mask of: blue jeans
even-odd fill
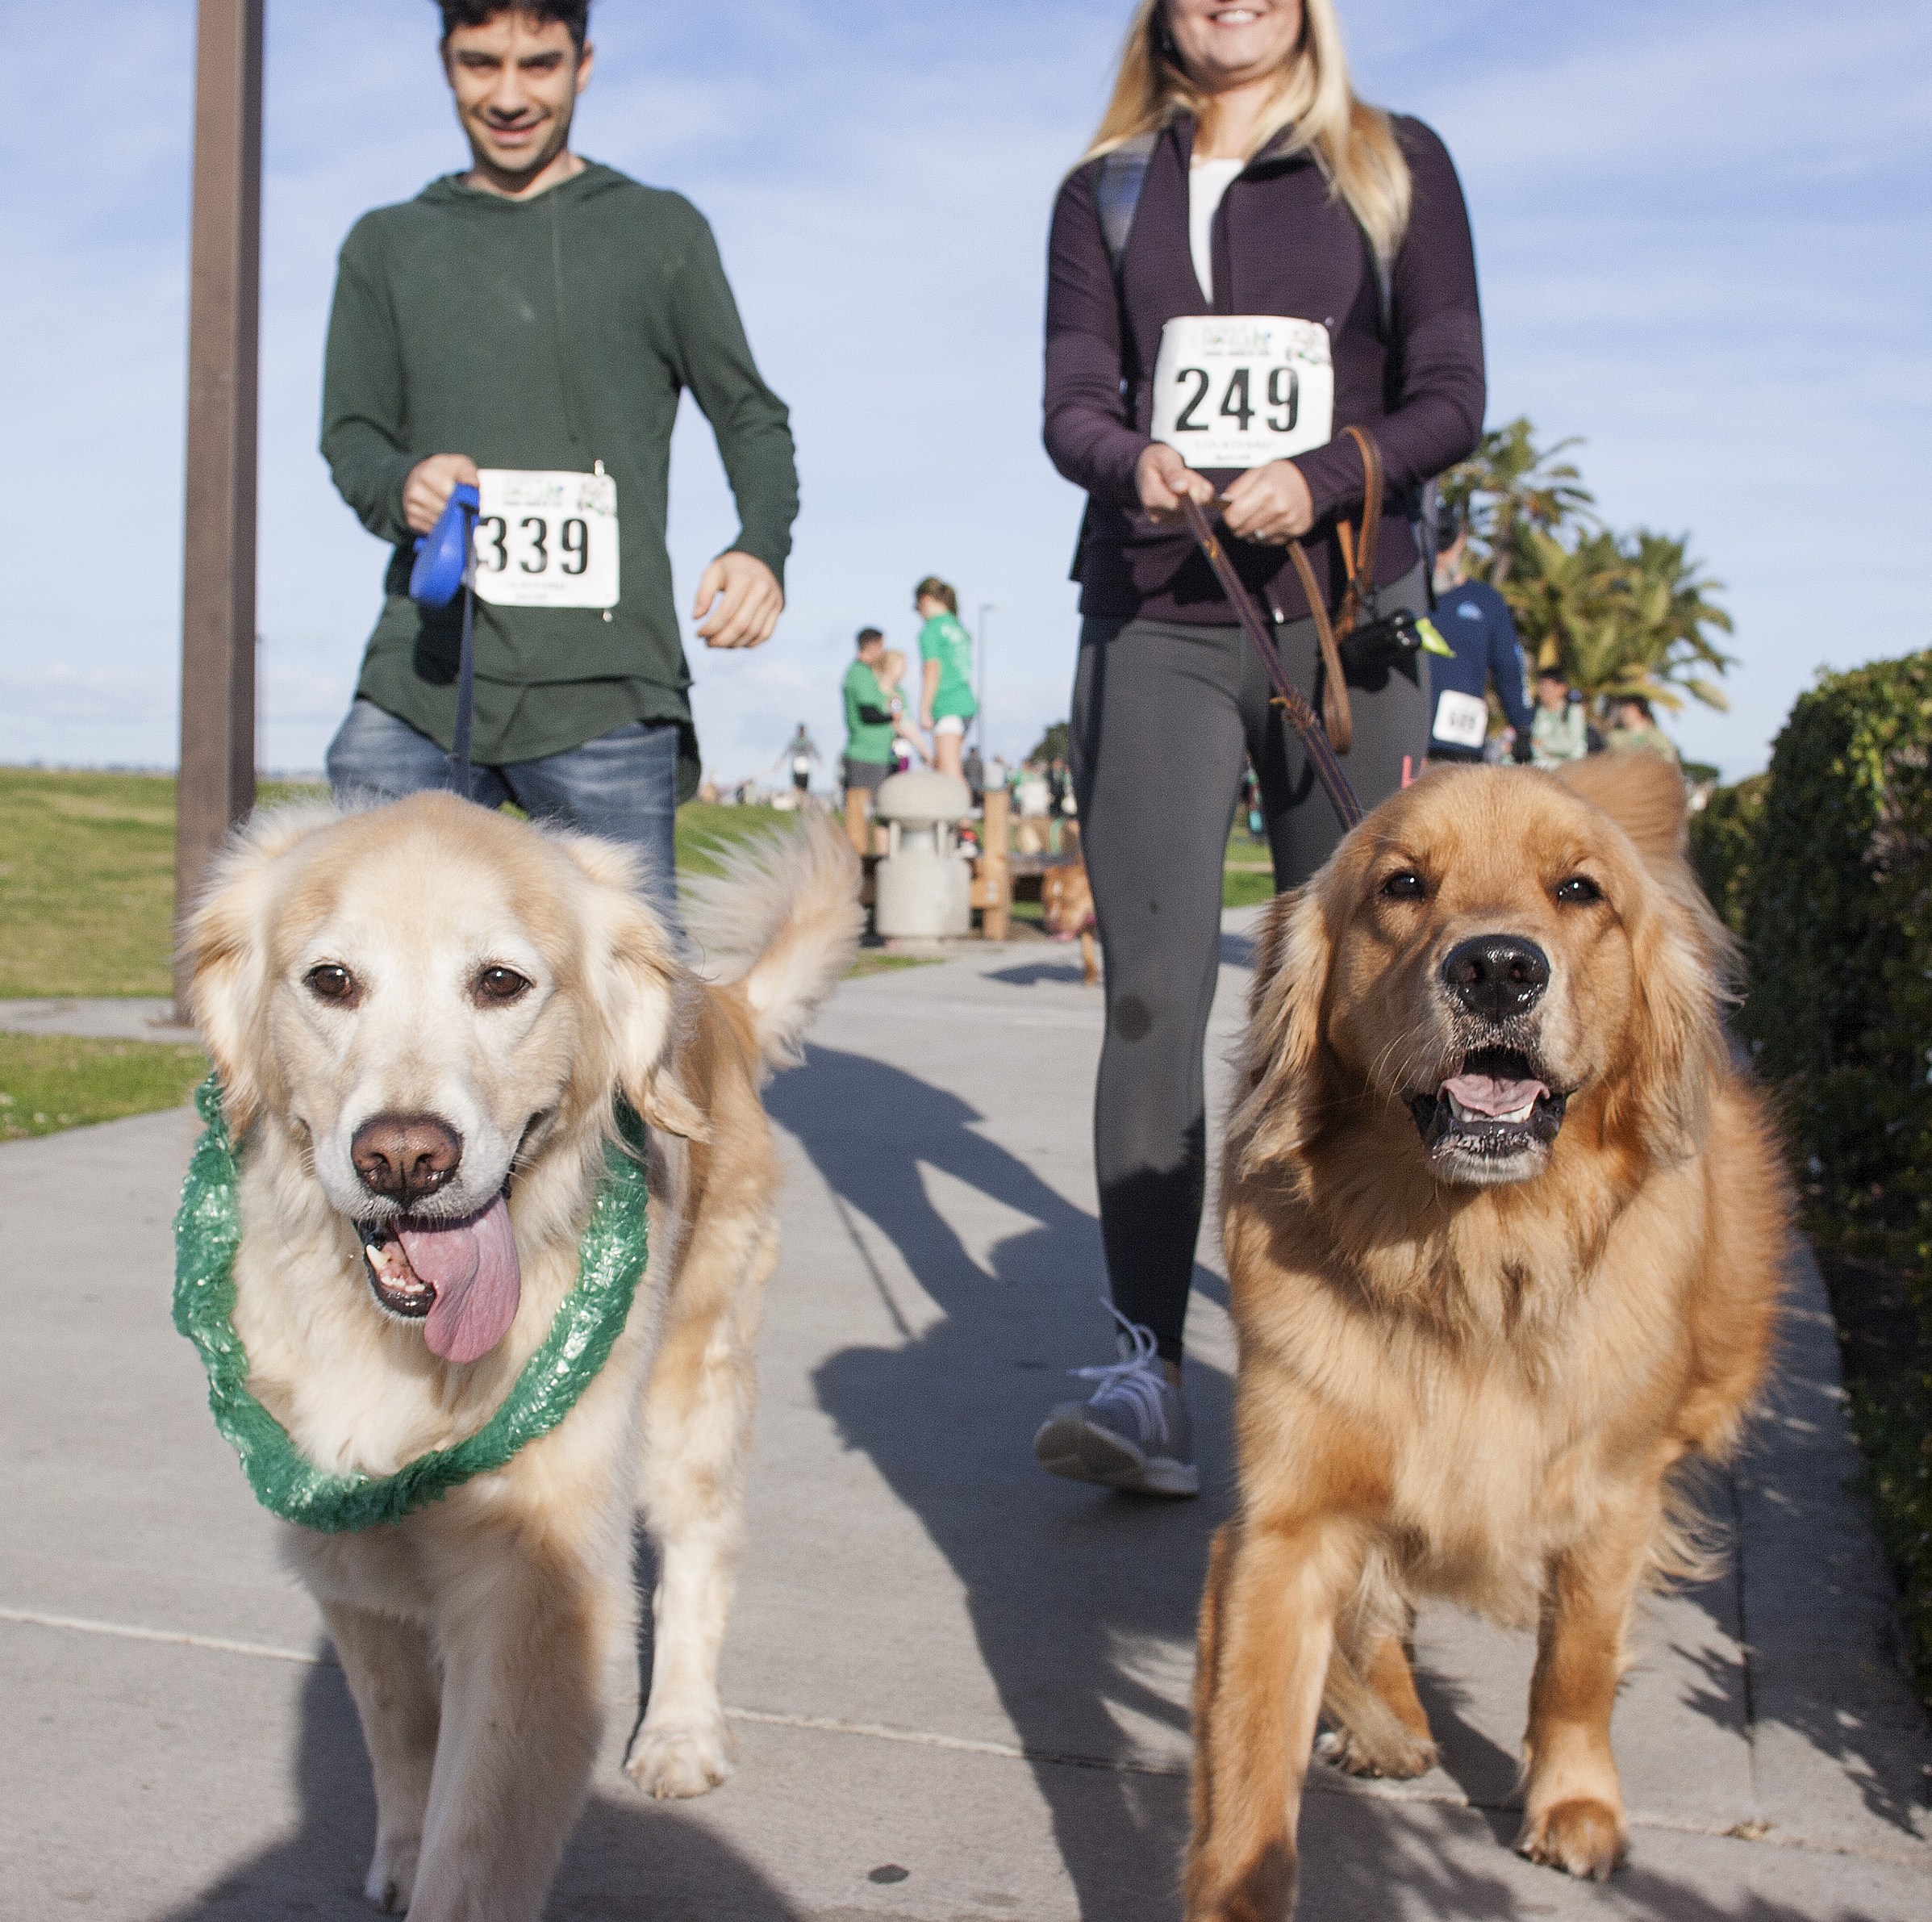
[[[632,847],[641,859],[645,893],[670,926],[678,926],[674,846],[676,792],[680,730],[676,724],[632,721],[572,749],[540,758],[473,769],[475,800],[493,809],[512,800],[534,819],[572,827]],[[338,800],[399,799],[413,792],[454,787],[453,758],[432,740],[369,700],[358,697],[326,752],[326,771]]]

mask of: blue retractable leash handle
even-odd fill
[[[463,596],[456,724],[452,754],[458,791],[469,799],[474,799],[471,763],[474,701],[474,526],[480,510],[479,491],[474,485],[458,483],[431,533],[418,538],[409,587],[410,597],[425,609],[444,608],[460,591]]]

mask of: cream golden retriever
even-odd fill
[[[423,1922],[528,1922],[537,1915],[582,1801],[605,1718],[605,1664],[629,1644],[633,1517],[641,1506],[659,1557],[652,1686],[627,1767],[639,1786],[661,1797],[700,1795],[728,1775],[732,1745],[716,1681],[737,1553],[762,1289],[776,1260],[777,1161],[757,1090],[846,967],[862,928],[856,861],[828,822],[750,850],[708,896],[709,932],[742,963],[722,984],[699,979],[639,894],[632,857],[606,842],[522,824],[444,794],[357,813],[301,809],[261,816],[226,854],[185,938],[195,1007],[243,1163],[235,1323],[250,1357],[250,1387],[315,1464],[379,1475],[475,1432],[503,1401],[576,1280],[578,1247],[623,1093],[649,1125],[649,1269],[609,1360],[561,1423],[508,1462],[393,1526],[336,1536],[284,1526],[287,1556],[317,1598],[360,1712],[373,1772],[378,1827],[365,1894]]]
[[[1200,1624],[1193,1833],[1186,1884],[1188,1922],[1263,1922],[1292,1910],[1298,1807],[1320,1714],[1332,1725],[1323,1753],[1351,1772],[1417,1775],[1435,1756],[1409,1665],[1413,1597],[1438,1594],[1539,1634],[1525,1744],[1524,1853],[1582,1876],[1606,1876],[1626,1847],[1626,1820],[1609,1733],[1634,1599],[1648,1577],[1687,1569],[1694,1558],[1678,1470],[1734,1444],[1767,1365],[1788,1218],[1780,1159],[1758,1097],[1732,1062],[1720,1017],[1727,942],[1681,856],[1684,787],[1667,763],[1638,754],[1597,758],[1568,776],[1474,767],[1436,771],[1374,812],[1304,891],[1276,901],[1265,926],[1223,1173],[1224,1230],[1239,1354],[1236,1403],[1239,1502],[1215,1543]]]

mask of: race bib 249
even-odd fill
[[[1333,433],[1334,374],[1327,330],[1316,322],[1277,316],[1187,315],[1172,318],[1165,325],[1154,369],[1151,437],[1175,448],[1191,468],[1246,470],[1324,446]]]

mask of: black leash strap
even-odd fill
[[[457,791],[467,799],[474,800],[471,750],[474,696],[474,620],[475,560],[474,545],[474,515],[465,504],[460,508],[463,516],[465,563],[462,578],[462,605],[457,709],[452,756],[454,763]]]
[[[1363,819],[1364,811],[1333,748],[1321,720],[1304,696],[1291,683],[1262,616],[1199,503],[1189,498],[1182,503],[1187,524],[1210,563],[1275,689],[1275,696],[1301,739],[1305,752],[1346,832]]]

